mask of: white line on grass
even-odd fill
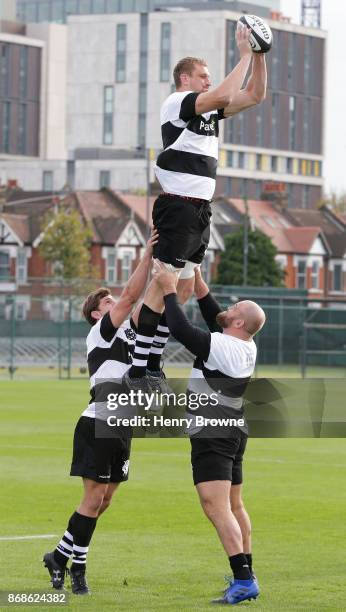
[[[0,537],[0,541],[10,541],[23,540],[44,539],[49,539],[58,537],[57,535],[53,534],[41,534],[39,535],[35,535],[15,536],[4,536]]]

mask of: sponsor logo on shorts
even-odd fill
[[[130,461],[128,460],[126,460],[123,465],[122,467],[122,471],[124,476],[127,476],[129,469],[129,465]]]

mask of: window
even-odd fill
[[[0,68],[0,95],[7,97],[9,94],[9,74],[10,52],[10,44],[2,44],[1,50],[0,63],[1,61]]]
[[[89,14],[92,12],[91,9],[91,0],[79,0],[79,13],[82,14]]]
[[[297,35],[292,33],[289,37],[288,60],[288,91],[294,91],[294,79],[295,73],[294,69],[295,63],[295,57],[297,45]]]
[[[15,319],[18,320],[25,320],[26,318],[26,309],[27,311],[26,303],[16,301],[15,304]]]
[[[106,267],[106,281],[111,284],[115,283],[117,279],[117,262],[116,251],[114,250],[108,250],[107,256]]]
[[[93,0],[92,7],[92,12],[96,14],[101,14],[105,13],[105,0]]]
[[[8,153],[10,150],[10,130],[11,110],[11,106],[10,102],[3,102],[2,109],[2,148],[3,152]]]
[[[5,280],[9,278],[10,276],[10,257],[8,252],[4,251],[0,251],[0,280]]]
[[[340,264],[335,264],[333,270],[333,274],[332,287],[333,291],[342,291],[343,289],[342,276],[342,265]]]
[[[291,158],[287,158],[287,173],[291,174],[293,170],[293,159]]]
[[[37,4],[36,2],[32,2],[25,5],[25,21],[29,23],[32,22],[36,22],[37,20]]]
[[[27,98],[27,84],[28,62],[28,46],[20,46],[19,73],[19,98]]]
[[[277,148],[278,144],[278,137],[279,131],[278,127],[279,115],[279,94],[275,93],[272,93],[272,97],[271,102],[272,102],[271,109],[271,144],[273,148]]]
[[[25,249],[18,249],[17,255],[16,268],[16,277],[18,284],[26,283],[27,279],[27,257]]]
[[[234,67],[236,63],[236,41],[235,37],[236,27],[236,22],[232,21],[227,21],[227,39],[226,62],[226,74],[228,74]]]
[[[127,28],[126,24],[118,24],[116,31],[116,82],[126,82],[126,46],[127,32]]]
[[[227,166],[232,167],[234,167],[233,151],[227,151]]]
[[[309,136],[310,136],[309,132],[311,112],[311,102],[310,98],[304,98],[303,105],[303,147],[305,151],[309,151],[309,145],[310,141]]]
[[[261,170],[262,155],[261,154],[257,154],[256,157],[256,170]]]
[[[256,145],[260,147],[263,143],[263,139],[262,118],[262,107],[261,108],[257,109],[256,122]]]
[[[103,144],[110,145],[108,144],[113,144],[113,86],[104,86],[104,99],[103,104],[104,108],[103,129]]]
[[[278,168],[278,157],[276,156],[271,156],[271,171],[273,172],[277,172]]]
[[[312,45],[312,37],[308,36],[305,36],[304,47],[304,86],[305,92],[310,93],[311,77],[311,67]]]
[[[55,1],[51,4],[52,14],[52,21],[60,23],[64,22],[65,13],[64,15],[64,4],[62,0],[53,0]]]
[[[304,185],[303,188],[302,209],[303,207],[304,209],[309,208],[309,203],[310,189],[309,185]]]
[[[160,58],[160,81],[165,82],[170,80],[170,64],[171,42],[171,23],[161,23],[161,35]]]
[[[289,149],[294,150],[296,145],[295,141],[296,127],[296,100],[294,96],[290,96],[289,99]]]
[[[322,170],[322,166],[321,162],[317,161],[315,161],[314,164],[314,176],[321,176]]]
[[[242,169],[245,168],[245,153],[243,152],[238,152],[238,167]]]
[[[49,192],[53,191],[53,172],[51,171],[43,171],[42,180],[42,187],[43,191],[47,191]]]
[[[299,260],[298,262],[297,269],[296,284],[296,288],[301,289],[306,289],[306,261],[304,260]]]
[[[99,185],[100,189],[104,187],[110,188],[110,171],[108,170],[102,170],[104,171],[100,171],[99,181]]]
[[[26,126],[27,108],[26,104],[19,104],[18,115],[18,145],[17,149],[18,153],[24,155],[26,152]]]
[[[279,88],[280,68],[279,56],[278,56],[280,48],[281,43],[280,38],[280,33],[276,30],[272,30],[273,34],[273,47],[272,51],[273,55],[272,57],[271,76],[271,86],[274,90]]]
[[[44,2],[39,3],[38,8],[38,21],[41,22],[48,22],[50,19],[49,5],[48,1]]]
[[[130,252],[124,252],[121,262],[121,279],[122,283],[124,283],[128,281],[131,275],[132,269],[132,253]]]
[[[318,289],[320,288],[319,271],[319,262],[315,260],[315,261],[312,262],[311,271],[311,288],[314,289]]]
[[[107,12],[110,13],[116,13],[120,12],[120,8],[119,6],[120,0],[106,0],[106,4]]]
[[[78,3],[77,5],[78,0],[66,0],[66,15],[75,14],[79,13],[78,12]]]

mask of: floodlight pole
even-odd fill
[[[151,192],[150,177],[151,155],[151,150],[148,146],[146,149],[146,184],[146,215],[147,229],[148,239],[150,236],[151,231],[150,229],[151,225],[150,220],[150,202]]]
[[[248,213],[249,212],[248,205],[248,201],[245,193],[243,198],[245,211],[243,227],[243,286],[247,286],[248,280],[248,252],[249,248],[248,231],[248,220],[249,222]]]

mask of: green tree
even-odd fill
[[[338,213],[345,214],[346,212],[346,192],[344,191],[338,193],[335,191],[331,191],[329,194],[325,194],[321,202],[321,205],[327,205],[331,207],[334,213]]]
[[[42,229],[44,233],[39,248],[39,252],[43,258],[54,266],[54,272],[56,277],[63,280],[67,284],[72,284],[77,289],[79,280],[87,279],[95,275],[91,274],[90,257],[90,249],[92,234],[91,229],[83,223],[83,222],[77,210],[60,209],[56,214],[45,219]]]
[[[276,287],[283,286],[284,272],[276,261],[275,256],[277,253],[277,249],[266,235],[256,229],[253,231],[249,230],[248,237],[249,248],[248,251],[248,273],[247,284],[251,286],[272,286]],[[231,234],[226,235],[224,240],[225,244],[225,249],[222,253],[218,270],[217,284],[232,285],[243,285],[243,259],[244,231],[241,227],[240,229]]]

